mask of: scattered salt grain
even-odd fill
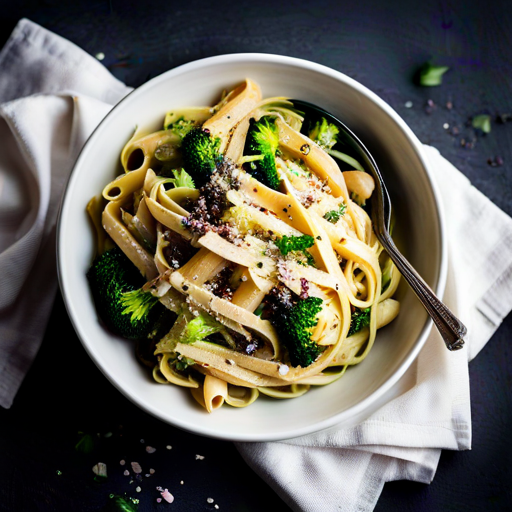
[[[126,461],[125,460],[121,460],[120,462],[120,466],[121,464],[122,466],[126,464]]]
[[[167,490],[169,489],[164,489],[161,493],[162,498],[169,503],[172,503],[174,500],[174,496]]]
[[[150,453],[154,453],[156,450],[156,448],[150,446],[146,446],[146,452],[152,454]]]
[[[135,490],[136,490],[136,492],[140,493],[141,491],[141,487],[139,486],[137,486]]]
[[[158,498],[156,499],[157,503],[161,503],[162,502],[162,498]]]
[[[211,504],[212,503],[214,502],[214,499],[210,497],[208,499],[207,497],[207,502]]]
[[[184,483],[183,479],[182,481],[181,479],[180,484],[183,485]]]
[[[196,454],[196,457],[195,455],[196,460],[203,460],[205,457],[201,455]]]
[[[411,101],[406,101],[404,105],[407,108],[412,108],[413,104],[413,102]]]
[[[95,56],[97,59],[97,60],[101,61],[104,60],[105,56],[106,55],[102,52],[98,52]]]
[[[167,450],[171,450],[172,448],[172,446],[171,445],[167,445],[166,448]]]
[[[134,473],[139,474],[142,472],[142,469],[139,463],[137,462],[131,462],[131,466]]]
[[[219,505],[217,503],[216,505],[215,503],[214,508],[218,510],[219,509]]]
[[[155,470],[152,468],[149,469],[149,474],[152,475],[155,473]]]
[[[129,476],[130,474],[131,473],[127,470],[126,469],[123,473],[124,476]]]
[[[99,476],[106,477],[107,475],[107,467],[105,463],[103,463],[99,462],[99,463],[94,466],[93,466],[92,470],[95,474]]]
[[[286,375],[289,371],[289,367],[286,365],[280,365],[279,368],[279,374],[282,375]]]

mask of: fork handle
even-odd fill
[[[463,338],[466,334],[467,330],[463,323],[458,319],[436,295],[428,285],[396,247],[391,237],[387,234],[381,242],[390,257],[404,278],[408,283],[424,306],[430,316],[438,329],[448,349],[452,351],[462,348],[464,344]]]

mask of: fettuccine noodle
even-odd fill
[[[373,346],[378,329],[392,321],[399,313],[399,303],[392,298],[398,286],[399,275],[374,235],[370,219],[364,207],[373,186],[371,177],[359,170],[342,171],[338,163],[321,144],[300,131],[303,117],[283,98],[262,98],[259,86],[249,78],[225,95],[215,107],[200,106],[168,112],[161,131],[141,136],[137,131],[120,154],[125,173],[106,185],[102,193],[101,223],[104,233],[98,233],[99,251],[113,243],[122,250],[145,279],[144,292],[152,294],[177,317],[169,331],[158,340],[151,340],[154,381],[189,388],[197,402],[211,412],[224,405],[244,407],[254,402],[260,394],[281,399],[299,397],[315,386],[328,385],[341,377],[348,367],[362,362]],[[317,355],[309,364],[296,364],[271,306],[288,298],[294,304],[312,297],[320,300],[321,310],[308,333]],[[202,188],[175,180],[179,173],[188,172],[180,151],[183,137],[175,127],[199,128],[219,140],[216,168]],[[243,154],[251,119],[257,121],[268,115],[275,121],[279,141],[274,161],[280,183],[276,189],[266,185],[251,175],[252,164],[260,158]],[[279,247],[280,239],[305,237],[313,242],[305,249],[286,252]],[[192,336],[189,331],[199,320],[208,324],[211,334]],[[88,210],[98,225],[98,201],[91,201]],[[364,314],[367,322],[353,333],[356,316]]]

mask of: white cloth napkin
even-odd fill
[[[463,450],[471,448],[471,421],[468,362],[478,354],[512,308],[512,219],[474,188],[464,176],[432,147],[424,147],[431,169],[441,188],[449,246],[449,269],[444,301],[468,328],[465,348],[456,352],[449,352],[435,327],[416,361],[390,393],[391,400],[365,420],[353,426],[335,426],[325,431],[278,443],[245,443],[236,445],[248,464],[296,511],[321,511],[366,512],[374,509],[385,482],[406,479],[429,484],[434,476],[442,449]]]
[[[27,20],[20,20],[0,55],[0,406],[9,407],[41,343],[57,289],[55,242],[56,219],[62,193],[76,156],[88,136],[115,103],[131,90],[112,76],[99,62],[68,41]]]
[[[388,395],[391,400],[365,420],[348,427],[333,427],[326,431],[279,443],[238,443],[238,448],[246,460],[293,509],[299,511],[373,511],[385,481],[401,479],[430,482],[435,473],[441,449],[468,450],[471,445],[471,421],[469,392],[468,361],[480,351],[512,307],[512,220],[473,187],[465,177],[432,148],[426,147],[425,151],[441,186],[447,218],[450,261],[449,280],[444,300],[470,329],[465,349],[452,353],[447,351],[437,331],[433,331],[418,359]],[[21,20],[0,55],[0,406],[9,407],[40,345],[56,291],[55,236],[56,213],[67,178],[79,150],[94,127],[130,89],[117,80],[96,60],[68,41],[27,20]],[[474,272],[485,265],[486,273]]]

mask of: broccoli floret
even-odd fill
[[[172,169],[172,173],[174,177],[168,179],[168,183],[170,183],[176,188],[183,187],[195,189],[195,184],[191,176],[187,172],[182,169]]]
[[[192,320],[188,322],[186,327],[179,340],[183,343],[193,343],[197,341],[200,341],[213,334],[224,330],[224,326],[208,315],[200,314]]]
[[[123,315],[131,315],[130,319],[132,323],[134,322],[138,322],[146,317],[153,306],[158,302],[158,298],[149,293],[145,292],[141,289],[136,289],[121,294],[120,300],[123,307]]]
[[[185,135],[182,142],[181,148],[185,170],[190,174],[196,186],[199,187],[204,186],[208,181],[211,175],[215,171],[217,163],[223,158],[220,154],[220,146],[221,142],[220,138],[212,136],[209,131],[198,128],[194,128]]]
[[[196,122],[192,120],[187,120],[182,116],[172,123],[170,123],[164,128],[167,130],[172,132],[178,136],[182,139],[192,130],[197,126]]]
[[[351,322],[349,330],[347,336],[350,336],[358,332],[362,329],[370,324],[370,318],[371,308],[359,309],[361,308],[355,308],[355,309],[351,316]]]
[[[336,144],[337,140],[337,136],[339,133],[339,129],[334,124],[330,123],[324,118],[322,117],[312,128],[309,133],[309,138],[317,143],[321,148],[329,150]]]
[[[278,189],[280,181],[277,171],[275,158],[279,142],[278,130],[274,116],[263,116],[257,121],[253,118],[251,119],[245,143],[244,152],[246,165],[244,167],[253,177],[265,185],[275,190]]]
[[[116,246],[97,257],[88,271],[87,276],[95,304],[99,315],[109,329],[121,336],[130,339],[143,339],[152,333],[159,318],[167,310],[150,294],[144,293],[139,290],[145,281],[137,269],[120,249]]]
[[[284,295],[282,291],[274,290],[269,300],[272,309],[271,320],[278,333],[280,339],[288,350],[290,361],[293,366],[307,367],[314,362],[324,349],[312,339],[313,328],[318,324],[318,315],[322,310],[323,299],[315,297],[300,298],[288,290]]]
[[[364,167],[359,162],[359,161],[347,154],[337,150],[332,149],[336,144],[338,142],[337,137],[339,133],[339,128],[334,124],[328,122],[325,118],[321,118],[308,132],[308,136],[330,155],[334,158],[343,162],[349,166],[349,168],[364,171]]]

